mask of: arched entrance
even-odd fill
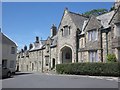
[[[52,61],[52,69],[55,68],[55,58],[53,58]]]
[[[32,62],[32,72],[34,69],[34,64]]]
[[[61,57],[62,63],[71,63],[72,61],[72,49],[70,47],[66,46],[62,48],[61,51]]]
[[[26,65],[26,68],[28,72],[28,65]]]

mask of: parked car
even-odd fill
[[[12,75],[12,74],[11,70],[5,67],[2,67],[0,64],[0,72],[2,72],[0,75],[1,79],[3,77],[11,77]]]

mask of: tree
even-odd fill
[[[93,10],[85,12],[83,15],[88,16],[95,15],[93,16],[98,16],[108,12],[108,10],[106,9],[93,9]]]

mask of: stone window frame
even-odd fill
[[[97,41],[98,39],[98,30],[96,29],[91,29],[93,30],[89,30],[88,33],[88,40],[89,42],[93,41]]]
[[[61,36],[64,37],[65,37],[71,34],[71,26],[66,25],[62,27],[64,28],[61,29]],[[66,31],[67,30],[66,36],[65,33],[65,28],[67,27]]]
[[[83,52],[80,52],[80,61],[83,62]]]
[[[88,51],[89,57],[89,62],[98,62],[98,51],[96,50],[90,50],[92,51]],[[92,56],[91,57],[91,55],[92,55]]]
[[[115,38],[120,36],[120,28],[119,30],[120,25],[118,24],[114,25],[115,28],[114,29],[114,38]]]
[[[39,56],[41,56],[41,49],[39,52]]]
[[[45,66],[49,66],[49,56],[45,56]]]

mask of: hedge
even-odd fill
[[[62,64],[58,64],[56,65],[56,69],[57,73],[62,74],[70,74],[81,75],[85,75],[100,76],[114,76],[119,77],[120,75],[120,63],[116,62],[114,63],[76,63]]]

